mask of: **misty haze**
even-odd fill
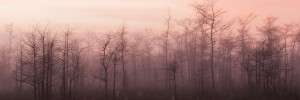
[[[97,0],[46,0],[40,1],[30,0],[26,1],[14,0],[0,0],[0,100],[300,100],[300,1],[294,0]]]

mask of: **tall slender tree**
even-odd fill
[[[201,3],[193,5],[193,6],[195,9],[195,11],[199,17],[203,18],[204,22],[205,22],[204,25],[206,31],[204,32],[207,37],[208,35],[210,42],[210,46],[211,50],[210,59],[211,78],[211,82],[213,91],[217,90],[216,89],[215,82],[215,78],[214,59],[214,52],[216,41],[215,37],[216,33],[222,32],[224,30],[228,29],[232,24],[231,22],[227,23],[224,23],[222,19],[225,12],[221,9],[217,9],[215,5],[215,0],[208,0],[203,3]]]

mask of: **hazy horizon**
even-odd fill
[[[25,0],[0,0],[0,100],[300,100],[300,52],[300,0]]]
[[[156,33],[163,32],[165,20],[169,8],[174,20],[181,20],[195,15],[191,6],[196,0],[120,0],[69,0],[44,0],[40,1],[34,0],[25,1],[17,0],[0,0],[0,11],[1,15],[0,22],[0,28],[1,40],[8,36],[8,33],[4,31],[4,26],[7,24],[13,24],[17,34],[21,30],[25,30],[31,28],[32,25],[42,22],[48,22],[53,26],[61,26],[65,24],[78,27],[80,32],[94,32],[96,33],[112,31],[125,21],[128,27],[129,32],[137,32],[149,29]],[[291,23],[293,20],[295,23],[300,22],[300,13],[293,13],[300,9],[300,1],[298,0],[217,0],[217,7],[225,10],[230,17],[236,17],[253,13],[259,17],[252,23],[258,23],[267,16],[271,16],[280,17],[279,22],[286,23]]]

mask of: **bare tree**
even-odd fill
[[[114,57],[117,52],[118,52],[119,48],[119,46],[117,46],[114,38],[112,34],[110,32],[109,34],[105,34],[103,38],[99,42],[99,60],[101,64],[101,80],[104,81],[105,89],[105,99],[108,99],[108,79],[109,71],[111,67],[112,63],[114,63]],[[114,68],[117,66],[113,66]]]
[[[251,48],[251,43],[252,37],[250,37],[249,30],[250,30],[249,25],[256,17],[254,14],[250,14],[248,15],[239,17],[237,21],[239,28],[237,30],[239,34],[238,36],[239,48],[240,46],[239,54],[241,58],[240,62],[241,60],[242,71],[247,74],[247,83],[249,87],[248,88],[250,89],[253,88],[249,86],[253,85],[251,80],[252,75],[249,57],[250,57],[248,52],[250,52]]]
[[[70,74],[69,91],[69,99],[75,100],[76,99],[80,98],[79,91],[81,87],[79,87],[83,84],[83,80],[82,80],[84,76],[83,75],[84,71],[83,59],[84,54],[83,54],[85,47],[81,47],[80,45],[81,41],[77,39],[73,39],[70,45],[71,52],[70,50],[70,54],[71,56],[70,59],[71,59],[70,63]]]
[[[214,35],[215,37],[215,34],[223,31],[224,30],[228,29],[231,25],[231,23],[225,23],[224,25],[222,18],[225,11],[224,11],[220,9],[216,9],[215,6],[215,1],[213,0],[208,0],[201,4],[201,3],[193,5],[193,6],[195,9],[195,11],[199,17],[203,18],[203,19],[205,23],[204,25],[205,29],[205,35],[209,37],[210,41],[211,53],[210,61],[211,75],[212,76],[211,81],[213,90],[214,92],[216,88],[215,83],[215,78],[214,61],[214,49],[216,41]]]
[[[118,63],[119,57],[118,59],[118,54],[116,51],[113,55],[113,62],[112,60],[113,64],[113,100],[115,100],[116,96],[116,81],[117,69],[116,68]]]
[[[126,26],[125,22],[120,28],[116,38],[117,38],[117,39],[119,43],[121,55],[121,59],[122,73],[122,84],[124,92],[128,91],[127,90],[127,83],[128,79],[125,63],[127,49],[127,45],[128,41],[126,36],[127,32]]]
[[[230,94],[232,92],[233,84],[233,63],[232,65],[233,59],[233,53],[234,49],[236,46],[236,41],[233,39],[235,38],[232,34],[234,33],[230,33],[226,36],[221,41],[220,40],[221,44],[220,46],[224,49],[225,55],[224,60],[226,60],[225,68],[224,66],[222,70],[224,72],[222,76],[224,77],[225,81],[226,82],[223,82],[226,88],[227,88]]]
[[[263,92],[266,97],[267,98],[272,99],[270,98],[275,98],[278,96],[274,94],[278,91],[280,79],[280,76],[282,72],[282,64],[283,52],[284,46],[280,43],[282,43],[281,38],[279,34],[280,30],[280,26],[276,24],[276,22],[277,18],[273,17],[269,17],[265,19],[265,25],[257,29],[262,33],[263,39],[256,45],[258,45],[255,49],[255,57],[256,66],[259,67],[259,72],[261,79],[260,85],[263,90]]]
[[[176,55],[174,55],[174,57],[172,61],[171,60],[170,65],[168,69],[170,71],[172,79],[170,80],[173,80],[174,92],[174,100],[177,100],[178,96],[177,95],[177,88],[176,79],[177,79],[176,75],[179,68],[179,65],[177,61]]]
[[[167,16],[165,24],[166,24],[166,29],[164,33],[163,34],[163,42],[164,58],[164,64],[166,67],[167,68],[169,67],[169,63],[168,59],[169,59],[168,55],[169,51],[169,36],[171,32],[171,19],[172,21],[171,15],[169,9],[168,10],[168,16]],[[170,75],[167,69],[166,72],[167,70],[166,75],[166,88],[169,89],[170,89],[170,82],[169,77],[170,79]]]
[[[285,24],[283,27],[282,34],[283,32],[284,44],[284,64],[285,70],[284,74],[285,72],[284,85],[285,90],[287,90],[288,79],[289,67],[290,65],[288,59],[289,58],[288,55],[288,50],[287,52],[288,48],[287,43],[288,40],[287,40],[290,35],[289,33],[295,28],[295,25],[291,24]]]
[[[62,69],[61,85],[61,99],[63,100],[67,99],[71,99],[71,83],[72,83],[70,75],[71,75],[70,70],[71,72],[71,68],[69,67],[72,67],[70,61],[71,60],[70,57],[71,48],[70,45],[71,39],[73,32],[76,28],[67,25],[63,28],[65,29],[61,29],[63,34],[63,45],[61,49],[62,53],[62,58],[61,62],[62,66],[61,65]]]
[[[21,99],[23,96],[23,85],[24,77],[23,79],[24,68],[23,70],[24,64],[23,56],[24,54],[24,49],[23,51],[24,45],[23,47],[22,41],[20,41],[18,49],[19,53],[17,56],[16,66],[15,71],[14,70],[15,75],[14,79],[16,83],[16,88],[17,94],[21,97],[17,99]]]
[[[34,100],[38,100],[39,99],[38,88],[38,64],[37,66],[38,60],[38,40],[36,28],[35,26],[34,29],[33,28],[32,32],[25,33],[25,37],[24,42],[26,46],[27,52],[28,50],[27,56],[28,54],[28,61],[25,61],[29,64],[27,69],[29,69],[29,72],[25,73],[24,75],[28,76],[27,77],[26,81],[23,81],[29,84],[33,87],[33,90]]]
[[[6,75],[9,75],[6,73],[9,73],[9,70],[7,70],[11,67],[12,63],[12,62],[11,58],[12,60],[13,46],[12,48],[13,44],[12,41],[13,43],[13,37],[14,39],[13,34],[13,30],[14,32],[13,28],[13,24],[8,24],[10,25],[6,25],[5,28],[6,32],[10,33],[9,34],[9,40],[8,55],[8,63],[9,65],[5,67],[8,67],[4,69],[7,69],[5,71]]]

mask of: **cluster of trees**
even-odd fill
[[[37,100],[51,100],[56,91],[55,87],[59,87],[61,94],[61,98],[65,100],[68,99],[73,100],[78,94],[76,92],[83,88],[83,66],[82,59],[83,57],[82,52],[84,48],[80,46],[80,40],[74,39],[71,38],[73,29],[68,26],[66,26],[65,30],[62,30],[63,33],[61,41],[52,36],[48,24],[45,25],[37,25],[33,26],[32,30],[28,32],[24,32],[20,40],[16,45],[15,52],[15,58],[14,60],[15,64],[15,68],[11,77],[15,80],[17,93],[21,100],[25,98],[29,95],[25,92],[29,90],[32,91],[33,97],[32,99]]]
[[[85,38],[75,36],[76,28],[68,26],[58,28],[58,34],[47,24],[38,24],[32,27],[30,31],[21,33],[16,40],[13,36],[13,25],[8,25],[6,29],[10,36],[10,40],[9,45],[1,48],[0,69],[1,82],[0,99],[11,100],[17,99],[26,100],[90,100],[98,99],[113,100],[182,100],[215,99],[228,100],[232,99],[255,100],[295,100],[299,99],[299,93],[297,76],[299,72],[300,42],[300,27],[296,24],[286,24],[282,25],[278,24],[278,18],[274,17],[268,17],[263,20],[263,25],[259,25],[256,29],[251,29],[251,22],[257,17],[253,14],[243,16],[230,20],[224,20],[226,12],[221,9],[216,8],[214,0],[209,0],[204,2],[195,4],[193,6],[196,16],[178,21],[174,20],[169,12],[165,24],[165,31],[159,34],[154,34],[148,30],[138,33],[128,33],[126,23],[123,24],[114,32],[99,34],[87,33]],[[180,27],[181,31],[174,29],[174,26]]]

